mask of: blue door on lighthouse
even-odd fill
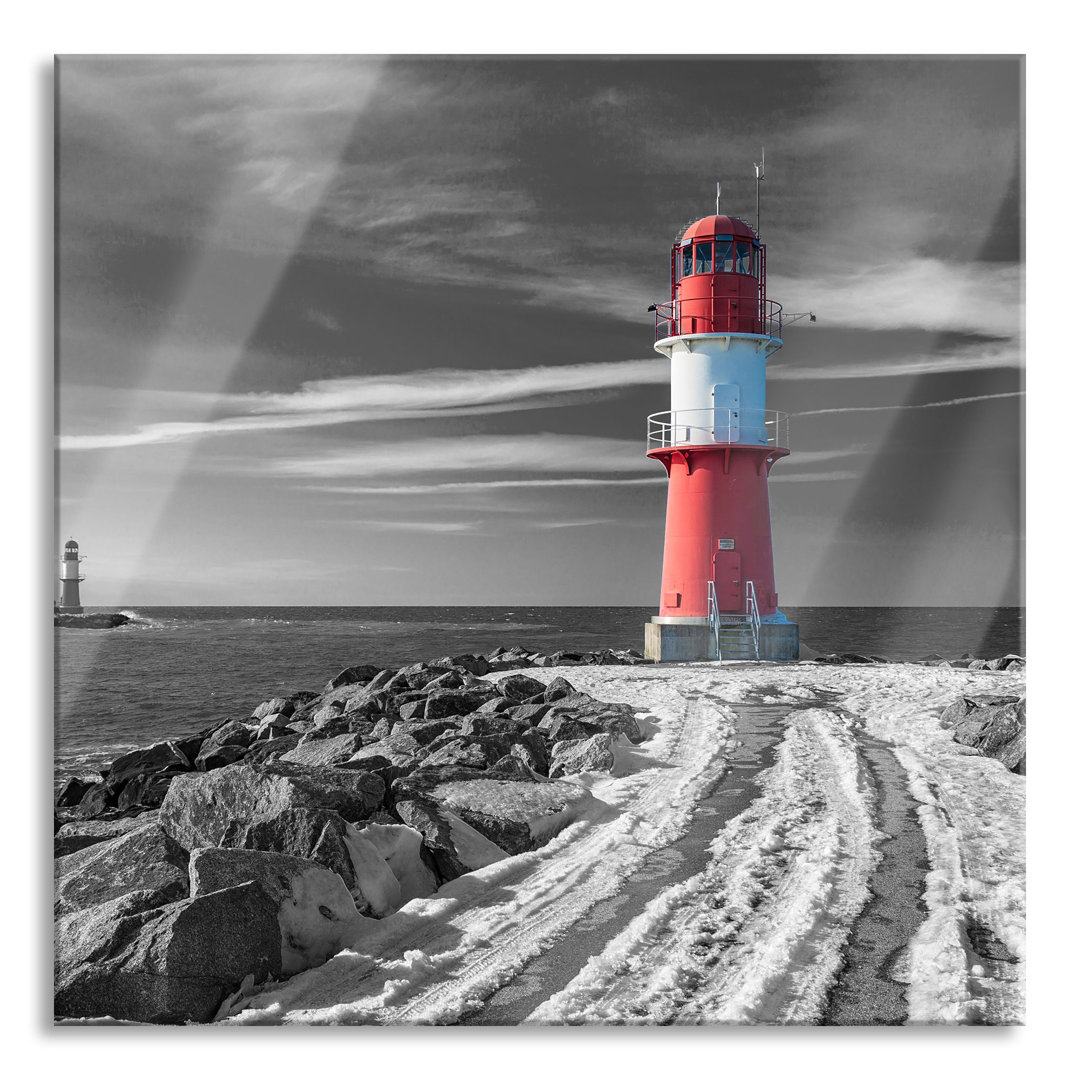
[[[738,551],[720,549],[715,552],[713,560],[713,577],[717,598],[717,606],[721,612],[733,612],[741,610],[741,557]]]

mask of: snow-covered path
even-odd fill
[[[756,775],[753,800],[736,816],[717,815],[716,828],[701,840],[700,869],[682,881],[658,880],[647,900],[623,909],[619,921],[527,1017],[531,1023],[789,1023],[859,1022],[829,997],[839,975],[849,989],[861,985],[844,966],[874,955],[874,943],[898,955],[890,971],[899,1015],[886,1022],[1017,1022],[1022,1016],[1024,779],[957,746],[937,725],[937,709],[964,692],[1023,692],[1021,676],[901,665],[854,667],[732,664],[645,668],[546,669],[602,699],[627,701],[655,719],[657,735],[626,753],[613,778],[582,777],[602,805],[539,850],[491,864],[386,917],[331,962],[254,996],[227,1023],[319,1023],[432,1024],[486,1022],[483,1005],[565,937],[570,940],[592,910],[629,893],[629,879],[686,837],[698,843],[702,806],[732,762],[737,730],[755,703],[770,705],[783,721],[773,763]],[[883,854],[881,827],[916,808],[930,868]],[[872,927],[871,887],[892,880],[906,899],[921,894],[923,906],[880,932]],[[888,785],[894,817],[881,814]],[[867,768],[871,742],[878,767]]]

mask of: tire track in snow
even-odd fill
[[[356,944],[365,954],[348,953],[248,1001],[245,1010],[226,1023],[450,1024],[506,982],[599,901],[613,895],[651,852],[668,845],[689,827],[694,805],[717,781],[724,770],[732,732],[730,711],[709,700],[714,678],[704,668],[701,692],[681,695],[682,709],[670,709],[671,688],[663,678],[656,679],[656,699],[640,705],[669,716],[662,732],[646,745],[652,756],[666,757],[666,765],[627,777],[624,787],[634,795],[613,820],[574,824],[537,851],[505,860],[451,883],[430,900],[417,902],[384,920],[373,936]],[[605,681],[601,676],[589,690],[602,695]],[[431,916],[421,919],[409,908],[422,910],[428,905]]]
[[[793,713],[775,765],[760,777],[763,795],[715,838],[711,865],[700,874],[662,893],[565,988],[534,1011],[529,1023],[693,1024],[814,1023],[820,1016],[852,923],[870,896],[866,882],[878,858],[870,795],[859,783],[855,742],[843,718],[819,708]]]
[[[937,722],[938,711],[959,693],[1023,693],[1024,679],[993,673],[930,669],[917,687],[901,668],[891,683],[882,681],[847,695],[843,707],[864,717],[868,730],[895,743],[894,754],[904,769],[925,838],[929,865],[922,897],[928,911],[898,965],[897,977],[906,981],[910,1023],[997,1025],[1023,1023],[1025,962],[1025,876],[1023,838],[1026,782],[1001,765],[957,746]]]

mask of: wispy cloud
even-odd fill
[[[637,441],[600,437],[543,433],[526,435],[478,435],[417,439],[390,445],[380,442],[349,446],[324,455],[280,459],[267,466],[283,475],[323,478],[368,477],[375,475],[423,476],[433,473],[478,471],[482,472],[579,473],[584,469],[599,473],[639,472],[650,463],[643,461],[641,444]]]
[[[908,257],[887,263],[858,265],[842,271],[790,279],[778,274],[770,274],[769,284],[771,296],[784,298],[785,307],[814,311],[821,322],[834,326],[886,330],[909,328],[986,334],[1011,339],[1020,332],[1022,269],[1010,264],[976,263],[960,264],[937,259]]]
[[[951,407],[998,399],[1014,398],[1026,396],[1024,391],[1017,391],[958,398],[940,401],[912,404],[894,404],[878,406],[857,406],[839,407],[804,411],[791,415],[801,417],[839,413],[872,412],[906,410]]]
[[[401,521],[379,520],[359,520],[352,523],[357,527],[367,531],[392,532],[412,532],[442,534],[447,533],[474,533],[480,530],[482,523],[475,521],[460,522],[446,521]]]
[[[61,450],[87,450],[141,446],[188,441],[208,436],[336,425],[347,423],[462,416],[572,404],[585,399],[592,393],[668,381],[668,362],[660,357],[649,359],[515,369],[471,370],[440,369],[393,375],[358,376],[306,382],[296,392],[222,395],[219,403],[235,415],[197,421],[175,421],[143,425],[134,432],[60,436]]]
[[[376,486],[370,485],[320,485],[317,490],[328,493],[350,495],[425,495],[520,488],[585,488],[638,485],[667,484],[667,477],[662,471],[658,475],[627,478],[609,476],[587,477],[562,477],[535,479],[482,480],[444,483]]]
[[[939,353],[929,353],[823,366],[805,366],[796,362],[782,366],[769,366],[768,380],[854,379],[911,376],[992,369],[1021,367],[1023,362],[1019,343],[1014,341],[996,341],[967,346]]]
[[[769,476],[769,484],[782,483],[816,482],[849,480],[859,478],[861,474],[857,472],[848,470],[841,470],[829,472],[803,473],[789,473],[781,470],[775,471]]]

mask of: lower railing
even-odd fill
[[[772,446],[782,448],[789,447],[789,415],[775,410],[716,407],[707,409],[683,409],[652,414],[647,419],[647,451],[682,445],[699,445],[713,443]]]
[[[716,660],[722,662],[720,646],[720,617],[717,596],[714,581],[710,580],[707,584],[708,596],[708,619],[712,644],[712,651]]]
[[[759,644],[761,623],[755,588],[753,581],[747,580],[746,603],[747,615],[749,616],[753,639],[755,658],[760,660],[760,648]]]
[[[721,631],[725,629],[745,631],[749,627],[755,660],[760,660],[760,634],[761,620],[756,595],[756,590],[752,580],[746,582],[745,609],[743,613],[722,613],[719,608],[714,580],[707,581],[708,602],[708,621],[713,651],[717,660],[721,660]]]

